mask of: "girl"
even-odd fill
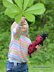
[[[28,34],[29,27],[27,22],[23,16],[21,19],[21,21],[18,25],[15,21],[12,25],[11,28],[11,39],[9,47],[8,58],[6,70],[6,72],[28,72],[28,64],[27,66],[28,57],[27,59],[28,53],[28,47],[31,43],[31,39],[30,41]],[[37,47],[38,49],[38,46]]]

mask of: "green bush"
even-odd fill
[[[35,17],[36,19],[35,18],[35,23],[30,23],[28,22],[30,27],[29,31],[30,37],[32,41],[35,40],[36,36],[44,32],[48,32],[48,38],[46,41],[45,39],[44,46],[42,46],[40,50],[35,52],[32,56],[32,58],[30,59],[32,63],[37,63],[38,64],[48,62],[53,62],[54,60],[54,0],[35,0],[36,3],[40,1],[41,2],[45,4],[46,10],[46,11],[43,15],[39,16],[39,15]],[[8,49],[9,44],[10,40],[10,33],[11,35],[10,31],[10,27],[12,23],[12,22],[15,20],[11,19],[5,15],[4,14],[5,7],[3,6],[2,1],[3,0],[0,0],[0,60],[7,59]]]

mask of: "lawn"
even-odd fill
[[[53,69],[54,65],[52,64],[44,64],[46,65],[43,64],[39,65],[33,64],[29,64],[29,72],[54,72],[54,67]]]
[[[29,68],[29,72],[54,72],[54,64],[50,63],[44,64],[39,65],[35,64],[28,63]],[[6,67],[5,69],[6,65],[6,61],[0,61],[0,72],[6,72]]]

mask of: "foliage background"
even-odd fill
[[[34,0],[35,2],[34,3],[40,2],[44,3],[44,4],[46,8],[46,10],[44,14],[39,16],[40,15],[36,16],[36,20],[35,23],[32,23],[28,22],[30,27],[29,31],[30,29],[29,35],[30,33],[30,37],[32,41],[35,40],[36,36],[39,34],[43,33],[44,32],[48,32],[49,36],[48,34],[48,38],[46,41],[45,39],[44,46],[41,47],[41,49],[33,54],[31,59],[29,58],[31,62],[31,63],[36,64],[34,63],[39,64],[43,63],[43,64],[48,62],[53,63],[54,63],[54,0]],[[10,40],[10,27],[14,20],[15,19],[10,19],[8,16],[4,15],[4,12],[5,8],[2,3],[2,0],[0,0],[0,62],[2,60],[6,60],[7,59],[8,47]]]

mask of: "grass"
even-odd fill
[[[44,64],[46,65],[43,64],[39,65],[33,64],[29,64],[29,72],[54,72],[54,67],[53,69],[54,65],[52,64]]]
[[[6,66],[6,61],[0,61],[0,72],[6,72],[6,68],[5,70]]]
[[[30,72],[54,72],[54,64],[50,63],[44,64],[39,65],[35,64],[28,63],[29,71]],[[6,72],[6,61],[0,61],[0,72]]]

